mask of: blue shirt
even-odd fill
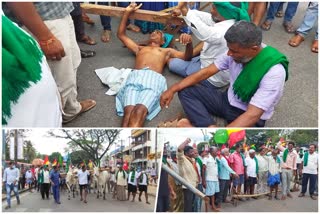
[[[219,179],[228,180],[230,180],[230,173],[235,174],[236,174],[229,166],[227,160],[222,156],[220,161],[220,165],[218,175],[219,175]]]
[[[58,170],[56,173],[53,169],[50,173],[50,179],[54,184],[55,185],[59,185],[60,181],[59,183],[60,174]]]

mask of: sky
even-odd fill
[[[201,130],[203,130],[208,135],[211,137],[210,131],[211,132],[213,132],[217,129],[205,129],[194,128],[190,129],[162,129],[158,131],[160,131],[162,136],[164,136],[165,140],[166,141],[170,141],[170,145],[172,146],[176,145],[177,146],[179,145],[187,139],[185,138],[190,138],[191,140],[191,144],[201,142],[203,142],[204,138],[203,134]]]
[[[48,134],[49,129],[32,129],[27,131],[26,136],[23,140],[30,140],[37,151],[38,152],[49,155],[53,152],[59,152],[63,155],[66,155],[65,150],[68,146],[66,143],[70,141],[66,139],[53,137]],[[129,144],[128,139],[127,141],[129,134],[130,136],[131,130],[129,129],[124,129],[120,134],[120,138],[125,140],[123,144],[125,146]],[[59,130],[54,130],[55,133],[59,133]]]

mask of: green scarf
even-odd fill
[[[285,149],[283,153],[283,162],[286,162],[287,158],[289,152],[288,149]]]
[[[256,173],[258,176],[258,172],[259,166],[258,165],[258,161],[255,155],[254,159],[256,164]]]
[[[199,164],[200,168],[200,172],[202,172],[202,169],[203,165],[202,160],[198,157],[196,158],[195,159],[198,164]]]
[[[284,55],[274,48],[269,45],[261,50],[259,54],[246,64],[235,81],[233,85],[233,90],[235,95],[244,102],[248,103],[259,87],[260,82],[264,76],[269,70],[273,66],[280,63],[284,66],[286,73],[286,82],[288,79],[288,65],[289,63],[285,55]]]
[[[245,166],[245,156],[241,153],[239,153],[242,159],[243,165],[244,168]]]
[[[165,164],[169,163],[167,162],[167,158],[163,157],[162,158],[162,162]]]
[[[143,178],[145,174],[147,177],[146,173],[142,173],[140,176],[139,183],[142,183],[143,182]],[[148,182],[148,178],[146,180],[147,182],[147,186],[149,183]]]
[[[240,2],[240,8],[233,5],[229,2],[215,2],[213,3],[219,13],[219,14],[227,20],[231,19],[235,19],[237,21],[243,20],[250,21],[250,17],[248,14],[248,3],[246,2]]]
[[[125,174],[124,170],[122,170],[123,178],[124,180],[125,178]],[[120,172],[119,170],[116,174],[116,180],[118,180],[118,173]]]
[[[304,158],[303,163],[304,161],[303,165],[306,166],[307,166],[308,160],[309,152],[305,152],[304,154]]]
[[[6,125],[8,120],[11,116],[11,106],[18,101],[19,97],[31,86],[31,83],[37,83],[41,78],[41,63],[43,55],[35,40],[3,15],[2,18],[2,124]]]
[[[38,175],[38,180],[39,184],[42,184],[44,181],[44,170],[41,170],[39,174]]]
[[[135,172],[134,170],[131,174],[130,181],[133,182],[134,182],[135,176]]]

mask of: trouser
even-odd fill
[[[85,31],[84,22],[82,20],[82,14],[78,15],[72,15],[73,22],[75,31],[75,33],[77,41],[80,41],[83,37],[85,35]]]
[[[269,189],[267,185],[268,171],[262,171],[258,173],[259,175],[259,177],[257,185],[257,193],[263,193],[268,192],[268,188]]]
[[[52,187],[53,195],[54,198],[56,202],[60,202],[60,192],[59,185],[57,184]]]
[[[6,192],[7,202],[8,206],[11,206],[11,191],[14,191],[15,197],[16,195],[17,203],[20,199],[19,200],[18,184],[14,185],[13,183],[11,184],[7,184],[6,182]]]
[[[302,22],[296,32],[300,35],[304,37],[308,36],[307,35],[311,30],[314,26],[316,27],[316,31],[315,40],[318,40],[318,25],[315,25],[318,20],[318,2],[310,2],[305,14],[304,18]]]
[[[219,179],[219,183],[220,193],[217,201],[218,203],[225,202],[226,200],[229,188],[230,180]]]
[[[194,193],[193,193],[188,189],[183,189],[184,197],[184,212],[192,212],[192,207],[193,205],[192,200],[193,202]]]
[[[245,111],[235,107],[231,106],[228,99],[227,91],[223,92],[213,86],[214,85],[210,86],[210,84],[198,84],[184,89],[178,93],[181,104],[187,117],[195,127],[207,127],[211,125],[215,125],[215,121],[213,120],[212,115],[214,115],[225,119],[229,124],[245,112]],[[260,120],[254,125],[257,127],[263,127],[265,123],[265,120]]]
[[[314,194],[315,190],[316,180],[318,175],[317,174],[313,174],[303,173],[302,180],[302,189],[301,193],[305,194],[307,190],[307,189],[308,181],[309,183],[309,192],[310,196]],[[309,181],[310,180],[310,183]]]
[[[169,196],[167,195],[163,196],[158,196],[157,205],[156,212],[165,212],[169,211]]]
[[[194,195],[193,204],[193,212],[201,212],[202,204],[202,199],[200,197],[195,194],[192,195]],[[203,192],[203,188],[202,184],[198,184],[197,189],[202,192]]]
[[[49,194],[50,184],[48,183],[42,183],[41,186],[41,193],[42,199],[45,199],[45,195],[47,199],[49,198]]]
[[[72,19],[70,15],[67,15],[66,17],[59,19],[45,21],[46,25],[58,40],[59,39],[63,46],[65,52],[65,56],[59,61],[47,60],[57,85],[62,98],[62,105],[64,112],[63,119],[67,120],[71,118],[81,111],[81,104],[77,100],[77,80],[76,82],[77,69],[80,64],[81,60],[80,50],[78,45],[76,41],[74,27]]]
[[[25,177],[20,177],[19,180],[19,188],[23,190],[25,188],[25,184],[26,182]]]
[[[104,30],[110,30],[111,32],[111,18],[110,16],[106,16],[100,15],[100,18],[101,24]],[[109,2],[98,2],[98,5],[103,5],[108,6],[109,4]]]
[[[290,185],[293,174],[293,170],[289,169],[282,169],[282,175],[281,173],[282,183],[282,194],[285,196],[290,193]]]
[[[299,2],[288,2],[284,17],[284,23],[286,23],[291,22],[293,17],[296,13]],[[270,2],[269,8],[268,8],[266,20],[271,21],[272,23],[273,19],[274,21],[275,15],[278,11],[279,5],[280,7],[281,2]]]

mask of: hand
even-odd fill
[[[165,108],[163,107],[168,108],[169,106],[171,101],[172,101],[174,94],[169,88],[168,90],[167,90],[161,95],[160,100],[160,104],[161,108]]]
[[[177,17],[181,15],[182,13],[180,9],[178,8],[177,8],[172,11],[172,15],[173,17]]]
[[[206,181],[203,180],[202,185],[205,189],[206,187]]]
[[[237,179],[239,179],[239,175],[237,174],[233,174],[233,176]]]
[[[40,41],[39,43],[41,48],[45,55],[48,60],[61,60],[61,58],[65,56],[65,52],[62,44],[59,40],[54,37],[49,40],[44,42],[45,41]]]
[[[125,11],[130,12],[130,13],[135,11],[139,9],[142,5],[142,3],[138,5],[136,3],[132,3],[129,5],[128,6],[125,10]]]
[[[16,185],[16,181],[14,181],[13,183],[14,187]]]
[[[190,43],[192,43],[192,36],[188,34],[184,33],[182,35],[181,33],[179,40],[181,44],[186,45]]]
[[[299,170],[299,175],[302,176],[302,170]]]

